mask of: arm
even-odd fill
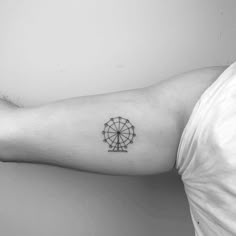
[[[191,114],[183,110],[191,110],[197,99],[201,94],[213,81],[216,77],[216,72],[215,75],[203,80],[204,76],[179,76],[150,87],[120,92],[98,95],[81,97],[62,100],[37,107],[16,109],[14,113],[11,112],[11,117],[2,132],[1,145],[1,155],[3,161],[15,161],[52,164],[86,171],[119,175],[138,175],[155,174],[171,170],[174,164],[180,137],[187,118],[184,121],[184,114]],[[126,129],[122,134],[122,128],[127,120],[129,120]],[[184,95],[183,90],[188,85],[190,91]],[[128,139],[129,143],[125,142],[129,132],[133,134]],[[121,123],[116,117],[122,117]],[[103,137],[109,134],[111,138]],[[116,118],[113,122],[110,118]],[[121,130],[119,134],[114,132]]]
[[[172,101],[166,100],[160,89],[159,96],[153,95],[151,86],[147,88],[99,95],[72,98],[51,103],[42,106],[30,108],[17,109],[14,115],[13,124],[9,124],[12,130],[11,135],[7,129],[4,136],[5,140],[7,131],[8,141],[1,147],[2,153],[2,160],[8,161],[44,163],[69,167],[92,172],[97,172],[107,174],[123,174],[127,175],[146,174],[152,174],[170,170],[174,164],[180,133],[177,123],[177,118],[175,112],[170,105]],[[134,127],[134,132],[136,136],[128,138],[134,142],[127,145],[126,152],[108,152],[109,148],[108,143],[104,142],[104,124],[108,122],[111,118],[120,117],[127,119]],[[115,143],[124,141],[127,136],[125,131],[123,135],[117,136]],[[110,128],[111,133],[115,131]],[[110,138],[113,140],[115,136]]]

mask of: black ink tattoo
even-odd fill
[[[103,141],[108,144],[110,149],[109,148],[108,152],[127,152],[127,149],[126,151],[128,145],[133,143],[134,138],[136,135],[134,131],[134,127],[130,122],[129,120],[121,117],[116,117],[114,118],[110,118],[110,120],[104,124],[104,129],[101,133],[105,136],[104,137]]]

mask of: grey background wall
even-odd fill
[[[165,0],[88,0],[84,1],[66,0],[19,0],[1,0],[0,5],[0,92],[15,102],[27,106],[37,105],[63,98],[137,88],[152,84],[175,74],[201,67],[229,64],[236,60],[236,2],[232,0],[181,0],[177,1]],[[0,234],[6,236],[50,235],[117,236],[190,235],[194,235],[187,202],[181,180],[176,171],[155,176],[139,177],[127,177],[109,176],[86,173],[56,167],[28,164],[0,163]]]

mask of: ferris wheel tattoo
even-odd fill
[[[132,144],[136,135],[134,130],[134,126],[131,124],[129,120],[121,117],[116,117],[114,118],[110,118],[110,120],[104,124],[104,131],[103,129],[102,133],[104,136],[103,142],[107,143],[108,144],[110,149],[109,148],[108,152],[127,152],[127,145]]]

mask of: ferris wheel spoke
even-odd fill
[[[120,129],[120,123],[121,123],[119,118],[118,129],[119,131]]]
[[[122,132],[120,133],[129,135],[131,133],[126,133]]]
[[[116,133],[118,132],[111,131],[107,131],[104,133]]]
[[[117,137],[116,135],[111,144],[112,145],[113,144]]]
[[[111,126],[108,127],[115,131],[118,131],[116,130]]]
[[[118,131],[118,127],[116,126],[116,122],[113,121],[113,123],[116,129],[115,131]]]
[[[125,142],[121,135],[120,136],[120,137],[122,141],[122,143],[126,143]]]
[[[129,127],[123,130],[120,131],[123,133],[123,131],[131,129]]]
[[[130,135],[126,134],[121,133],[122,136],[126,138],[129,138],[129,136]]]
[[[126,121],[125,123],[122,123],[122,126],[120,130],[121,132],[126,126],[127,128],[126,123]]]
[[[128,138],[130,137],[125,137],[124,135],[120,134],[120,136],[123,136],[126,140],[125,141],[129,140],[132,141]]]
[[[124,122],[122,128],[121,126],[120,133],[124,127],[125,127],[126,123],[127,122]]]
[[[108,136],[108,138],[112,138],[113,136],[118,135],[116,133],[110,136]]]

